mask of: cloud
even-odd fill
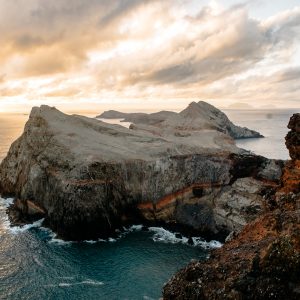
[[[18,86],[16,90],[20,95],[29,96],[55,97],[132,98],[163,97],[167,98],[180,97],[211,97],[215,99],[230,99],[238,97],[244,99],[261,98],[267,93],[278,99],[287,96],[291,99],[297,99],[295,82],[300,73],[297,66],[290,66],[293,53],[299,45],[300,23],[300,7],[281,12],[265,20],[251,18],[248,4],[239,3],[226,9],[218,5],[203,6],[204,1],[197,2],[198,9],[190,14],[186,8],[194,1],[188,0],[74,0],[47,1],[39,0],[16,0],[12,1],[0,0],[0,37],[1,47],[0,52],[1,72],[6,73],[5,77],[0,77],[0,82],[3,94],[10,94],[11,86]],[[60,85],[45,83],[48,78],[51,82],[62,81]],[[25,88],[24,79],[29,82]]]
[[[80,90],[75,88],[66,88],[64,89],[59,89],[53,90],[49,92],[44,94],[45,97],[72,97],[78,95],[80,92]]]
[[[300,84],[300,65],[299,67],[295,67],[284,70],[281,71],[276,74],[277,75],[275,81],[276,82],[280,82],[284,83],[287,81],[293,81],[295,80],[299,82]],[[300,86],[299,87],[300,89]]]

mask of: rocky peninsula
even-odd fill
[[[238,231],[265,211],[264,202],[264,192],[271,186],[276,186],[280,179],[283,163],[257,156],[236,147],[233,138],[257,137],[261,135],[254,131],[236,126],[219,110],[204,102],[193,102],[180,114],[163,112],[141,118],[128,129],[118,125],[112,125],[98,120],[76,115],[66,115],[54,108],[43,106],[33,108],[21,137],[13,143],[6,158],[2,162],[0,168],[0,193],[4,196],[10,195],[15,198],[14,205],[9,209],[11,220],[17,224],[29,222],[44,216],[46,225],[52,229],[62,238],[70,240],[81,240],[108,237],[123,225],[141,222],[145,224],[157,224],[176,227],[193,234],[210,235]]]
[[[214,250],[207,261],[202,262],[194,261],[171,278],[164,288],[164,299],[300,299],[300,162],[300,114],[294,114],[290,120],[288,127],[290,131],[286,137],[286,145],[290,153],[291,160],[285,165],[279,185],[271,187],[264,191],[262,202],[265,211],[253,221],[248,223],[238,234],[233,234],[221,249]]]
[[[228,135],[235,139],[252,138],[263,137],[261,134],[253,130],[234,125],[223,112],[211,105],[203,101],[199,101],[198,103],[194,102],[190,103],[188,107],[179,113],[168,111],[163,111],[149,114],[143,113],[124,113],[112,110],[106,111],[96,118],[109,119],[123,119],[124,122],[129,122],[133,123],[130,129],[136,129],[145,130],[160,135],[164,135],[171,131],[171,134],[182,134],[182,131],[185,132],[185,136],[189,134],[189,131],[195,131],[214,130]]]

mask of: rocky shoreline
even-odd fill
[[[52,229],[61,239],[78,241],[112,237],[118,229],[138,223],[148,226],[162,226],[188,236],[201,236],[210,239],[227,237],[224,247],[213,251],[208,261],[192,263],[173,277],[164,287],[164,299],[271,299],[275,295],[277,299],[298,299],[299,293],[299,217],[299,166],[299,113],[293,116],[289,124],[291,130],[285,139],[292,160],[287,162],[269,159],[252,154],[236,147],[233,138],[259,137],[259,133],[233,125],[224,114],[213,107],[200,102],[191,104],[180,114],[164,112],[140,117],[129,129],[81,116],[66,115],[54,108],[44,106],[33,108],[21,137],[13,143],[7,156],[0,165],[0,195],[15,197],[14,203],[8,210],[12,223],[20,225],[44,218],[44,225]]]
[[[171,278],[169,282],[164,286],[163,293],[164,299],[300,299],[300,293],[300,162],[300,114],[295,114],[291,119],[288,126],[290,130],[286,138],[286,144],[289,150],[292,160],[285,165],[279,186],[270,187],[265,193],[264,198],[265,211],[252,222],[248,223],[241,232],[232,236],[222,248],[212,251],[209,260],[202,262],[194,261]]]
[[[4,196],[8,195],[16,197],[14,203],[9,210],[11,220],[16,224],[33,221],[44,216],[46,226],[50,227],[60,237],[67,240],[80,240],[106,238],[113,234],[117,228],[138,222],[152,225],[163,224],[199,235],[212,236],[233,231],[237,231],[264,211],[262,198],[264,191],[268,186],[276,185],[280,179],[283,162],[256,156],[236,147],[229,132],[235,132],[240,137],[252,136],[256,138],[259,133],[233,125],[224,114],[215,108],[203,102],[192,103],[179,114],[163,114],[165,119],[157,119],[157,115],[148,115],[144,124],[142,119],[130,129],[80,116],[68,116],[53,108],[46,106],[33,109],[21,137],[13,143],[6,158],[2,162],[0,168],[0,193]],[[241,195],[233,199],[232,194]]]

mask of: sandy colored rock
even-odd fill
[[[235,139],[246,138],[262,137],[259,133],[244,127],[244,128],[234,125],[223,112],[211,105],[203,101],[199,101],[198,103],[194,102],[190,103],[188,107],[179,113],[164,111],[150,114],[140,113],[123,113],[115,111],[107,111],[97,117],[102,118],[124,118],[124,121],[134,123],[131,127],[132,129],[139,130],[148,131],[154,134],[162,136],[170,135],[174,135],[178,137],[185,137],[193,133],[201,131],[201,132],[206,131],[210,132],[213,130],[224,133]]]
[[[171,213],[174,209],[171,204],[167,210],[161,203],[169,203],[163,199],[172,199],[175,194],[194,185],[225,186],[229,185],[239,177],[253,176],[264,169],[267,159],[251,155],[235,146],[233,139],[225,132],[221,132],[215,128],[203,128],[202,124],[198,124],[199,115],[194,120],[189,116],[176,115],[175,119],[166,119],[173,125],[162,127],[154,126],[161,134],[153,133],[148,130],[130,129],[81,116],[64,114],[56,109],[46,106],[33,108],[23,134],[11,147],[7,156],[2,162],[0,168],[0,192],[4,195],[14,195],[26,206],[28,200],[45,212],[45,223],[62,237],[73,240],[90,239],[112,235],[115,229],[129,223],[148,221],[180,224],[201,232],[207,230],[214,232],[219,230],[213,218],[206,218],[207,205],[190,201],[189,197],[184,198],[181,206]],[[191,222],[187,216],[196,211],[197,216]],[[140,205],[150,203],[150,209],[140,209]],[[240,172],[233,172],[238,164]],[[177,117],[179,124],[175,126]]]

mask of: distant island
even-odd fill
[[[255,107],[247,103],[237,102],[238,103],[234,103],[228,106],[227,109],[255,109]]]
[[[277,109],[277,106],[273,104],[268,104],[270,105],[264,105],[260,106],[260,109],[267,109],[265,110],[270,109]]]

